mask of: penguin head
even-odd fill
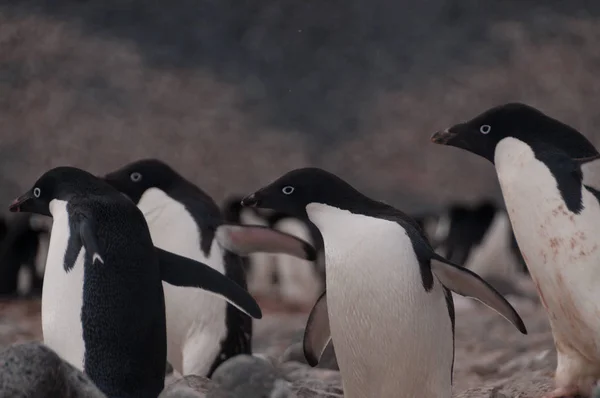
[[[13,201],[9,208],[10,212],[26,212],[39,214],[47,216],[52,216],[50,208],[50,204],[54,199],[68,201],[73,197],[78,195],[95,194],[103,194],[115,192],[110,187],[92,174],[78,168],[65,166],[52,169],[43,174],[34,184],[31,189],[26,192]]]
[[[533,107],[520,103],[509,103],[500,106],[494,107],[467,121],[437,132],[431,137],[431,141],[435,143],[460,148],[481,156],[494,163],[494,157],[497,144],[506,138],[514,138],[532,146],[541,145],[548,146],[562,150],[574,159],[582,159],[598,157],[599,153],[589,141],[583,135],[573,128],[557,120],[550,117]]]
[[[358,195],[362,196],[357,190],[335,175],[319,168],[301,168],[289,172],[270,184],[247,196],[241,202],[242,206],[265,208],[299,218],[307,218],[306,206],[311,203],[321,203],[345,209],[349,199],[353,199]]]
[[[160,160],[154,159],[144,159],[129,164],[119,169],[104,176],[103,180],[131,199],[134,203],[138,204],[142,196],[148,189],[157,188],[166,193],[175,181],[182,178],[179,174],[169,166]]]

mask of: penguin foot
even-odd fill
[[[577,387],[570,386],[568,387],[559,387],[555,389],[551,392],[547,394],[546,394],[541,398],[578,398],[581,396],[577,393],[579,392]]]

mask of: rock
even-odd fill
[[[292,385],[288,381],[280,379],[275,380],[273,388],[269,398],[296,398],[296,394],[292,389]]]
[[[285,351],[280,358],[280,362],[285,362],[294,361],[302,363],[307,365],[306,359],[304,355],[302,342],[298,342],[291,345]],[[326,369],[339,370],[337,359],[335,355],[333,344],[330,343],[326,348],[316,368]]]
[[[167,386],[161,393],[158,398],[206,398],[208,392],[218,389],[217,383],[205,377],[189,375],[177,380]]]
[[[41,343],[35,342],[28,342],[7,347],[0,352],[0,396],[15,398],[59,397],[64,398],[107,398],[104,394],[96,387],[88,377],[65,361],[60,358],[53,350]]]
[[[268,361],[260,357],[247,355],[238,355],[222,363],[213,373],[212,380],[220,385],[220,389],[236,397],[257,398],[269,398],[274,388],[275,382],[280,377],[281,373]]]

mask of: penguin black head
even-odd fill
[[[182,178],[177,172],[168,165],[161,161],[156,159],[144,159],[129,164],[119,169],[104,176],[104,180],[122,193],[129,197],[136,205],[140,200],[145,191],[151,188],[157,188],[166,193],[174,182],[181,180]]]
[[[583,135],[573,128],[557,120],[550,117],[533,107],[519,103],[510,103],[492,108],[464,123],[457,124],[445,130],[436,132],[431,138],[432,142],[439,144],[457,147],[481,156],[494,163],[496,145],[505,138],[511,137],[519,140],[531,146],[541,145],[553,147],[561,150],[574,159],[596,158],[599,154],[590,142]]]
[[[362,196],[356,189],[335,175],[319,168],[301,168],[289,172],[265,187],[246,197],[242,200],[242,206],[266,208],[292,216],[300,218],[307,218],[306,206],[311,203],[319,203],[326,204],[340,208],[347,208],[349,201]]]
[[[111,191],[110,187],[92,174],[78,168],[65,166],[52,169],[43,174],[35,183],[31,189],[13,201],[9,208],[10,212],[26,212],[44,215],[51,216],[50,207],[50,203],[55,199],[67,201],[74,196],[78,195],[99,193],[104,194]]]

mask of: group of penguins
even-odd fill
[[[503,316],[523,334],[528,333],[522,318],[502,294],[476,272],[499,253],[511,253],[515,268],[530,275],[549,320],[558,356],[554,390],[546,398],[590,396],[600,378],[600,294],[597,288],[600,256],[600,153],[580,132],[524,103],[509,103],[489,109],[469,120],[433,134],[432,143],[458,148],[482,157],[494,164],[506,207],[505,212],[485,203],[475,210],[455,209],[447,215],[412,217],[384,202],[370,198],[339,177],[322,169],[310,167],[291,170],[272,182],[219,208],[210,196],[159,160],[140,160],[100,177],[74,167],[58,167],[45,172],[8,210],[52,217],[42,290],[42,323],[44,344],[85,374],[110,398],[157,397],[164,387],[166,361],[181,375],[210,375],[223,361],[238,354],[251,353],[252,319],[262,318],[262,311],[249,290],[259,292],[275,273],[290,300],[306,296],[306,287],[297,288],[301,293],[283,287],[304,278],[313,302],[304,333],[303,348],[307,364],[316,367],[327,345],[333,344],[346,398],[452,397],[455,313],[452,293],[477,299]],[[482,228],[464,221],[470,210]],[[272,266],[256,266],[276,258]],[[460,237],[472,234],[467,245]]]

